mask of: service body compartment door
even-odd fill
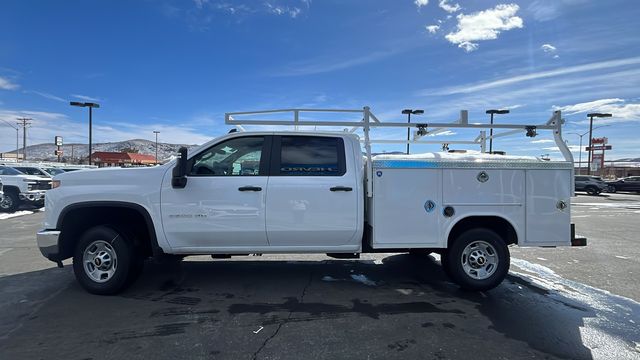
[[[442,216],[441,187],[441,169],[374,168],[374,196],[372,200],[373,208],[373,248],[420,248],[437,247],[441,239],[441,228],[439,222]]]
[[[567,246],[571,245],[570,214],[570,200],[572,183],[571,169],[536,169],[526,171],[526,240],[518,245],[525,246]]]

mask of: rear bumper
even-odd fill
[[[571,224],[571,246],[587,246],[587,239],[586,237],[582,237],[580,236],[576,237],[575,230],[575,224]]]
[[[59,261],[59,245],[58,240],[60,235],[60,231],[54,230],[41,230],[37,232],[37,244],[43,256],[47,258],[52,261]]]

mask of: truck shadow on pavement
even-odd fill
[[[242,359],[265,358],[417,358],[452,359],[473,357],[480,359],[507,358],[558,358],[591,359],[591,352],[583,343],[580,328],[585,327],[585,319],[595,317],[594,310],[588,306],[534,285],[519,276],[510,275],[501,286],[489,292],[475,293],[462,291],[446,278],[438,262],[429,256],[402,255],[388,256],[381,261],[365,260],[282,261],[273,260],[185,261],[168,266],[148,263],[142,276],[130,289],[117,296],[96,296],[86,293],[72,279],[70,267],[50,269],[0,278],[0,290],[18,291],[18,283],[41,282],[43,287],[27,313],[14,316],[12,326],[0,335],[0,358],[181,358],[227,358]],[[10,304],[4,303],[2,311],[12,310]],[[47,285],[60,288],[47,290]]]

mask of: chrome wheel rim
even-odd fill
[[[0,201],[0,208],[7,209],[11,208],[13,204],[13,201],[10,196],[4,195],[2,201]]]
[[[499,262],[496,250],[492,245],[484,241],[479,240],[472,242],[466,246],[462,253],[461,261],[463,269],[467,275],[476,280],[483,280],[488,278],[494,274],[497,268]]]
[[[93,242],[85,248],[83,255],[83,265],[86,275],[92,280],[99,283],[103,283],[111,279],[117,270],[117,255],[113,247],[107,242],[103,240],[98,240]]]

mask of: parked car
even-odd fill
[[[39,167],[33,166],[11,166],[15,169],[25,174],[37,176],[45,178],[51,178],[52,174]]]
[[[591,195],[597,195],[606,190],[607,190],[607,185],[599,176],[595,176],[575,175],[575,191],[584,191]]]
[[[3,184],[1,180],[0,181],[0,204],[3,201],[4,197],[3,188]]]
[[[640,176],[632,176],[613,181],[607,182],[607,191],[613,193],[619,191],[640,192]]]

